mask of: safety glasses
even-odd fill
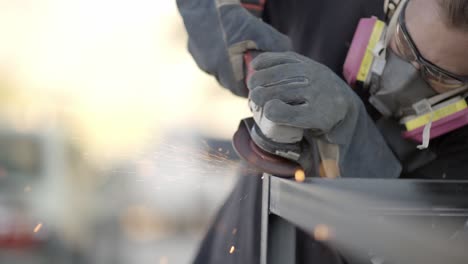
[[[396,28],[395,39],[398,52],[404,60],[417,62],[420,66],[420,70],[423,77],[432,87],[436,87],[442,90],[450,90],[462,87],[468,84],[468,76],[462,76],[451,73],[450,72],[439,67],[423,57],[417,48],[406,27],[405,12],[407,5],[409,1],[407,1],[400,14],[398,20],[398,24]]]

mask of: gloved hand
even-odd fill
[[[251,65],[255,71],[247,83],[250,91],[249,99],[262,108],[264,117],[275,123],[309,130],[316,136],[328,135],[341,125],[345,124],[345,119],[351,117],[350,111],[354,111],[360,102],[343,80],[325,66],[308,58],[293,52],[286,52],[282,53],[262,53],[253,60]],[[343,140],[329,140],[335,144]]]
[[[356,177],[398,177],[401,167],[370,119],[359,97],[349,88],[347,84],[326,66],[293,52],[282,52],[280,53],[263,53],[259,55],[252,61],[251,66],[254,70],[247,84],[250,91],[249,99],[262,109],[264,117],[275,123],[305,129],[305,138],[311,138],[319,141],[316,145],[321,156],[325,153],[326,159],[336,160],[341,176]]]
[[[235,94],[246,97],[248,92],[245,83],[243,56],[248,50],[275,51],[284,51],[291,50],[291,44],[289,38],[250,13],[240,4],[239,0],[177,0],[177,5],[182,16],[189,38],[188,48],[200,68],[206,72],[215,76],[221,85],[229,89]]]

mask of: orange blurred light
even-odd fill
[[[229,253],[232,254],[233,254],[235,250],[235,246],[231,246]]]
[[[314,238],[319,241],[325,241],[330,239],[330,230],[328,226],[323,224],[320,224],[316,226],[313,233]]]
[[[296,169],[295,176],[295,180],[298,182],[304,182],[305,180],[305,173],[302,169],[298,169],[297,171]]]
[[[42,223],[39,223],[39,225],[38,223],[34,229],[34,233],[40,232],[39,231],[42,227]]]

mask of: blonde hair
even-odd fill
[[[468,31],[468,0],[438,0],[439,4],[442,10],[442,13],[446,20],[449,26],[450,26]]]

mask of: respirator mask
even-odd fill
[[[399,24],[400,16],[407,4],[407,0],[403,0],[393,11],[392,16],[388,25],[374,17],[361,19],[356,30],[352,43],[347,55],[343,69],[344,76],[349,85],[356,89],[364,89],[369,96],[369,102],[382,116],[396,118],[405,129],[402,134],[404,138],[412,139],[421,143],[417,148],[427,148],[431,139],[447,133],[468,124],[468,107],[465,101],[467,86],[465,85],[440,94],[435,91],[422,76],[421,71],[417,69],[408,61],[401,58],[389,48],[389,43],[397,30],[402,30]]]

